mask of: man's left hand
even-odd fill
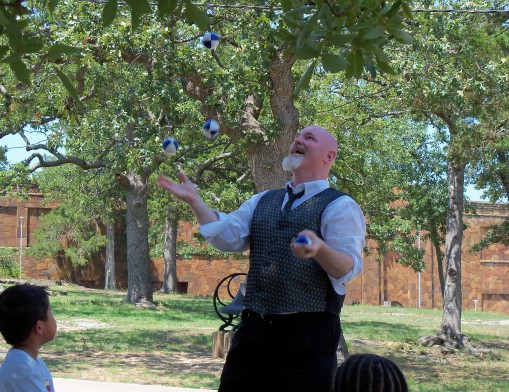
[[[312,244],[303,244],[295,245],[295,236],[290,244],[290,248],[295,256],[304,259],[312,258],[316,255],[320,247],[321,242],[323,242],[313,231],[309,230],[304,230],[297,234],[300,236],[305,236],[309,238]]]

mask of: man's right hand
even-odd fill
[[[159,175],[157,179],[158,184],[176,197],[180,200],[187,203],[191,204],[199,198],[198,189],[196,185],[190,181],[185,174],[181,171],[177,172],[177,177],[181,180],[181,184],[174,182],[165,176]]]
[[[180,184],[175,182],[164,176],[159,175],[157,179],[158,184],[180,200],[188,204],[197,218],[199,223],[202,225],[208,223],[217,221],[218,217],[203,201],[199,195],[197,186],[180,170],[177,175],[181,182]]]

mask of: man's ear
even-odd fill
[[[336,158],[337,154],[336,151],[329,151],[326,157],[326,162],[328,163],[333,162]]]

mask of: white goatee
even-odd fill
[[[282,164],[284,172],[285,171],[290,171],[294,170],[298,168],[302,162],[304,157],[303,155],[293,154],[291,154],[283,158]]]

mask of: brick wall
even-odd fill
[[[468,226],[464,233],[462,256],[462,274],[463,308],[509,314],[509,248],[500,244],[496,244],[481,252],[473,253],[469,252],[469,248],[484,237],[490,225],[501,223],[508,212],[506,204],[476,203],[477,214],[465,215],[465,222]],[[348,284],[345,303],[350,304],[354,301],[369,305],[383,305],[386,301],[397,302],[406,307],[418,307],[419,283],[418,274],[411,269],[400,265],[397,261],[397,253],[389,252],[381,256],[380,264],[374,254],[365,257],[363,274]],[[180,289],[190,294],[212,296],[218,282],[227,275],[237,272],[248,272],[248,260],[231,257],[224,259],[214,259],[206,257],[196,257],[190,260],[177,258],[177,275]],[[23,269],[25,276],[55,280],[66,280],[92,287],[100,288],[104,286],[104,255],[100,254],[84,267],[75,269],[63,258],[36,260],[23,257]],[[23,224],[23,247],[29,246],[33,240],[33,234],[41,215],[47,211],[49,207],[42,204],[42,197],[35,195],[28,201],[0,200],[0,246],[19,247],[19,216],[27,217]],[[425,268],[420,275],[420,294],[422,307],[440,309],[442,305],[442,300],[436,255],[430,243],[422,241],[421,246],[425,251]],[[127,288],[127,272],[125,256],[125,239],[116,238],[116,288]],[[152,261],[154,290],[161,287],[164,265],[163,260],[157,259]],[[184,222],[179,228],[179,240],[191,241],[196,228]]]

